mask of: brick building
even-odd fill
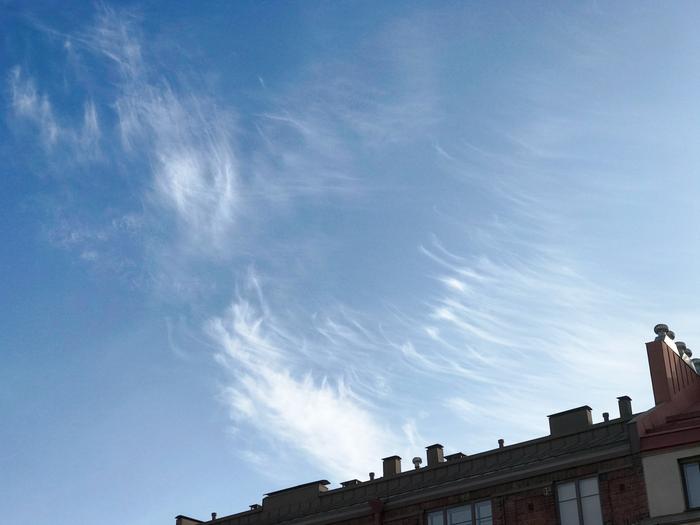
[[[674,334],[664,325],[656,325],[656,340],[646,344],[656,405],[645,413],[633,414],[630,397],[618,397],[619,417],[611,419],[604,413],[602,422],[592,423],[591,407],[583,406],[548,416],[550,433],[544,437],[507,446],[501,441],[496,449],[470,455],[460,453],[443,456],[443,446],[436,444],[427,447],[427,465],[417,462],[408,470],[402,472],[400,456],[383,458],[383,476],[364,481],[350,480],[342,483],[340,488],[329,489],[326,479],[268,493],[260,505],[252,505],[249,511],[204,521],[180,515],[176,517],[176,525],[210,524],[215,525],[526,525],[639,525],[700,523],[700,374],[700,360],[690,360],[691,353],[683,343],[674,343]]]
[[[690,359],[691,353],[684,343],[671,341],[668,337],[660,338],[647,344],[647,350],[656,407],[635,418],[635,426],[643,469],[651,519],[644,523],[662,524],[671,523],[700,523],[700,375],[693,373],[695,367],[700,369],[700,359]]]

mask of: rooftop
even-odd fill
[[[343,482],[339,488],[328,489],[329,480],[319,480],[267,493],[260,504],[253,504],[250,510],[206,522],[222,525],[267,525],[285,523],[312,525],[347,519],[367,514],[367,502],[377,502],[383,506],[405,505],[415,501],[457,493],[474,493],[488,488],[491,496],[516,481],[526,479],[530,481],[548,473],[566,473],[567,469],[609,462],[611,468],[625,467],[633,452],[676,445],[679,439],[687,439],[689,430],[700,442],[700,359],[691,359],[692,354],[685,344],[674,342],[675,335],[664,325],[656,325],[656,339],[646,345],[656,406],[645,412],[634,415],[629,396],[618,396],[619,417],[611,420],[606,412],[601,423],[592,423],[591,406],[585,405],[549,415],[550,435],[507,446],[499,439],[497,448],[470,455],[459,452],[443,456],[443,445],[435,444],[427,446],[427,466],[418,457],[410,470],[401,472],[401,457],[394,455],[383,458],[383,476],[377,477],[371,472],[367,481],[351,480]],[[177,525],[194,525],[202,521],[178,515]],[[543,488],[552,482],[542,480]]]

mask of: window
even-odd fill
[[[682,461],[681,464],[683,476],[683,480],[687,506],[689,509],[696,508],[700,508],[700,460],[696,459],[692,461]]]
[[[557,484],[557,498],[561,525],[602,525],[603,523],[599,496],[598,483],[597,478],[590,478],[569,482]]]
[[[427,525],[492,525],[492,515],[491,502],[487,500],[471,504],[448,508],[432,512],[427,515]]]
[[[491,501],[484,501],[475,504],[476,525],[492,525],[492,516]]]

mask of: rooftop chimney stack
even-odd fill
[[[383,477],[392,477],[397,475],[401,473],[401,457],[397,455],[393,455],[382,459],[383,463]]]
[[[212,521],[216,520],[217,516],[217,513],[216,512],[212,512],[211,515],[211,519]]]
[[[182,515],[179,515],[175,517],[176,523],[175,525],[198,525],[202,523],[204,523],[200,520],[199,520]]]
[[[444,457],[443,446],[440,444],[434,444],[426,447],[427,453],[427,466],[430,467],[437,465],[444,462]]]
[[[499,439],[498,440],[498,444],[499,448],[504,448],[504,440],[505,439],[501,438]]]
[[[618,400],[618,404],[620,416],[623,420],[627,420],[631,419],[633,415],[631,402],[631,398],[628,396],[622,396],[617,398]]]
[[[340,483],[343,488],[345,488],[353,486],[358,485],[361,483],[360,480],[356,479],[346,481]]]
[[[592,425],[591,407],[587,406],[582,406],[576,408],[553,414],[548,416],[550,429],[550,435],[557,436],[577,432],[584,430]]]
[[[603,414],[602,414],[604,422],[609,422],[609,413],[607,412],[603,412]]]
[[[700,390],[700,360],[692,358],[693,353],[683,341],[674,341],[666,324],[658,324],[653,328],[657,336],[654,341],[646,343],[648,362],[655,402],[656,406],[667,402],[675,402],[682,405],[688,404],[690,399],[694,399]]]

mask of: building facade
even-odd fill
[[[673,523],[700,523],[700,375],[694,373],[696,368],[700,368],[700,360],[691,359],[692,354],[683,342],[675,342],[667,336],[646,344],[656,407],[635,418],[635,429],[638,439],[648,499],[650,519],[646,523],[660,524]]]
[[[550,433],[544,437],[507,446],[501,440],[497,449],[470,455],[459,453],[445,456],[441,444],[427,446],[425,467],[418,461],[408,470],[402,472],[400,456],[383,458],[383,476],[343,482],[340,488],[328,489],[329,481],[321,480],[269,493],[248,511],[204,521],[181,515],[176,517],[176,525],[212,524],[217,525],[520,525],[639,525],[700,523],[700,378],[684,344],[674,342],[674,336],[665,325],[656,325],[656,340],[646,344],[656,405],[646,412],[634,414],[629,396],[618,397],[619,416],[612,419],[605,413],[602,422],[592,423],[591,407],[583,406],[548,416]]]

